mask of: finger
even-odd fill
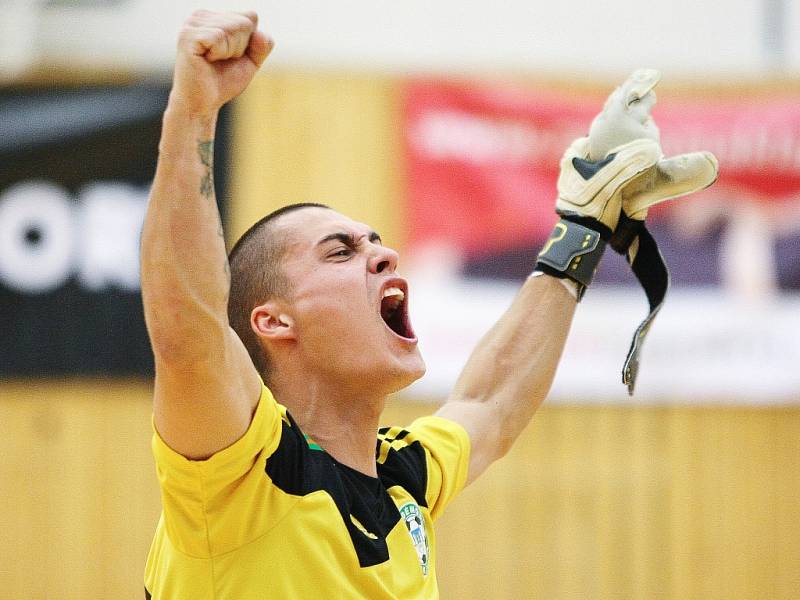
[[[244,14],[230,12],[226,13],[213,13],[206,16],[203,23],[204,27],[220,30],[224,34],[224,39],[215,38],[214,43],[206,54],[206,58],[211,62],[240,57],[244,55],[255,27],[251,18]]]
[[[630,107],[646,98],[649,94],[653,94],[650,106],[655,103],[655,94],[653,90],[660,80],[661,74],[657,69],[641,68],[633,72],[629,77],[622,85],[624,99],[626,106]]]
[[[626,106],[627,112],[631,118],[643,124],[652,119],[651,114],[652,110],[656,103],[657,98],[655,92],[651,90],[651,91],[641,98]]]
[[[205,58],[210,62],[222,61],[230,58],[232,54],[231,37],[226,31],[217,29],[220,33],[214,36],[213,41],[205,54]]]
[[[604,104],[603,113],[610,109],[621,108],[627,109],[646,98],[650,94],[654,95],[652,104],[654,104],[655,95],[654,88],[660,80],[661,76],[660,72],[655,69],[650,69],[642,68],[635,71],[620,85],[611,93]]]
[[[237,13],[245,17],[251,21],[254,31],[258,25],[258,14],[254,11],[245,11]]]
[[[249,45],[252,35],[252,31],[238,31],[231,36],[231,54],[230,58],[238,58],[244,56],[245,53]]]
[[[250,41],[251,36],[255,30],[255,26],[252,20],[248,16],[237,13],[231,13],[228,15],[229,21],[227,28],[229,34],[230,54],[227,58],[238,58],[244,55]]]
[[[608,105],[593,121],[590,127],[589,138],[590,157],[594,160],[601,160],[613,152],[618,147],[637,139],[647,139],[660,143],[660,132],[653,119],[647,113],[643,117],[637,113],[626,110],[621,103]]]
[[[650,114],[657,98],[653,89],[660,79],[660,72],[654,69],[638,69],[613,91],[605,103],[603,109],[592,122],[589,135],[590,141],[590,155],[593,160],[599,160],[605,157],[616,148],[636,139],[644,138],[660,142],[660,133]]]
[[[623,190],[623,210],[631,217],[643,220],[649,208],[661,202],[689,194],[707,188],[717,179],[719,167],[717,159],[712,153],[704,151],[685,154],[660,160],[655,168]]]
[[[180,42],[187,44],[191,53],[198,56],[208,56],[212,51],[217,52],[220,50],[214,50],[225,44],[225,32],[221,29],[214,27],[194,27],[183,35]]]
[[[246,50],[246,54],[257,67],[260,67],[269,55],[274,47],[274,41],[269,37],[260,31],[255,31],[250,38],[249,44]]]

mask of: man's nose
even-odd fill
[[[398,253],[394,250],[384,246],[376,245],[374,254],[371,257],[369,261],[369,270],[374,273],[393,272],[396,270],[399,257]]]

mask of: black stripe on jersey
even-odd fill
[[[419,442],[397,449],[391,448],[383,464],[377,464],[378,479],[368,476],[338,462],[326,452],[311,449],[299,428],[287,411],[288,423],[283,421],[280,441],[277,450],[266,460],[265,471],[276,487],[291,495],[304,496],[317,491],[325,491],[332,499],[348,532],[361,567],[367,567],[383,563],[389,559],[386,537],[401,518],[397,508],[387,491],[389,487],[400,485],[408,491],[420,506],[425,506],[425,493],[427,481],[427,469],[424,450]],[[403,432],[393,439],[402,439],[408,432]],[[382,440],[378,439],[376,452],[380,450]],[[362,531],[353,520],[351,516],[367,531]]]
[[[410,433],[406,430],[402,430],[394,437],[389,436],[385,435],[393,428],[389,427],[386,427],[379,429],[379,435],[385,440],[389,442],[396,440],[402,440]]]
[[[425,452],[423,447],[419,441],[415,441],[398,449],[390,446],[385,462],[378,464],[378,473],[381,480],[387,489],[393,486],[398,485],[405,489],[414,499],[419,506],[427,507],[426,495],[427,485],[427,468]],[[394,438],[387,437],[382,439],[379,437],[375,453],[380,454],[382,444],[390,444],[395,440],[401,440],[408,435],[408,431],[404,430]]]
[[[151,598],[152,598],[150,593],[145,586],[145,600],[151,600]]]

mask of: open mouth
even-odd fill
[[[380,313],[383,320],[390,329],[397,335],[402,338],[409,340],[415,339],[415,335],[409,321],[407,307],[407,291],[403,285],[390,285],[383,289],[380,307]]]

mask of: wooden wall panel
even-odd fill
[[[443,599],[658,599],[794,600],[800,585],[800,407],[771,409],[545,405],[509,455],[463,493],[438,523],[439,575]],[[150,449],[150,387],[147,382],[0,384],[0,598],[140,598],[145,557],[159,512],[158,492]],[[384,423],[406,423],[436,406],[393,400],[385,411]]]
[[[150,451],[150,387],[149,383],[103,381],[73,382],[0,384],[0,503],[0,598],[141,598],[143,594],[143,569],[145,555],[161,509],[154,466]]]
[[[443,597],[457,598],[634,598],[715,599],[796,598],[800,585],[800,429],[800,409],[577,407],[544,408],[510,455],[464,493],[443,519],[439,527]]]
[[[402,181],[400,154],[400,85],[396,80],[359,75],[335,75],[271,72],[256,78],[247,91],[236,102],[234,132],[232,194],[236,201],[229,214],[228,238],[233,242],[255,221],[272,210],[288,203],[311,201],[324,203],[370,225],[381,234],[385,243],[396,245],[401,243]]]

